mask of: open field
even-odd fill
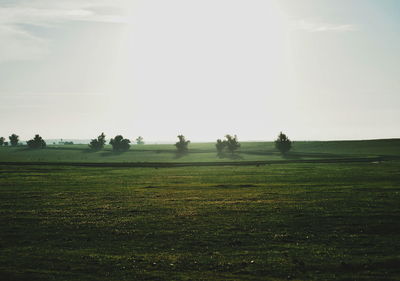
[[[128,152],[120,153],[114,153],[109,145],[102,151],[94,152],[90,151],[87,145],[77,145],[49,146],[45,149],[41,150],[30,150],[26,147],[0,147],[0,162],[71,162],[80,163],[84,162],[97,163],[122,163],[145,162],[210,162],[243,161],[264,161],[287,160],[328,159],[353,158],[355,157],[362,158],[381,156],[391,156],[400,157],[400,139],[388,139],[384,140],[356,141],[295,142],[293,149],[286,157],[282,157],[276,150],[272,142],[243,142],[240,150],[235,157],[220,158],[216,156],[215,143],[194,143],[189,145],[189,154],[182,157],[177,157],[174,145],[133,145]]]
[[[380,163],[330,163],[326,164],[300,163],[254,166],[189,167],[171,168],[134,168],[42,166],[12,166],[0,165],[0,280],[289,280],[400,280],[400,161],[385,161]],[[318,153],[342,153],[343,149],[329,149],[329,144],[312,144],[307,151]],[[362,154],[362,145],[356,145],[357,153]],[[366,150],[365,155],[376,155],[374,151],[370,152]],[[377,155],[383,154],[386,144]],[[306,151],[307,142],[301,151]]]

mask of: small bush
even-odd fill
[[[144,144],[144,140],[142,136],[138,136],[140,137],[136,138],[136,143],[139,145],[143,145]]]
[[[281,132],[280,133],[278,137],[275,141],[275,145],[276,149],[278,149],[282,154],[286,154],[290,150],[292,146],[292,142],[286,135]]]
[[[19,136],[15,134],[13,134],[10,136],[9,137],[10,142],[9,142],[11,146],[17,146],[19,141]]]
[[[102,134],[96,138],[98,139],[92,139],[89,145],[89,149],[97,151],[103,149],[106,142],[104,133],[100,133]]]
[[[232,155],[240,148],[240,144],[236,135],[232,136],[228,134],[228,135],[225,136],[225,140],[218,139],[216,144],[217,154],[220,157],[224,157],[227,152],[228,152]]]
[[[117,152],[121,152],[128,151],[130,147],[130,140],[128,139],[124,139],[122,135],[117,135],[116,137],[111,139],[110,142],[113,148],[113,151]]]
[[[46,147],[46,143],[42,138],[42,137],[37,134],[36,134],[34,138],[28,141],[27,142],[28,147],[31,149],[41,149]]]
[[[179,154],[186,154],[188,151],[188,146],[190,142],[190,140],[186,140],[184,136],[183,135],[179,135],[177,136],[179,140],[175,145]]]

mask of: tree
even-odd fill
[[[140,137],[136,138],[136,143],[139,145],[143,145],[144,144],[143,137],[142,136],[138,136]]]
[[[240,149],[240,143],[239,143],[236,135],[235,135],[232,137],[231,135],[227,135],[225,136],[226,140],[226,147],[229,152],[233,154],[239,147]]]
[[[17,146],[19,141],[19,136],[15,134],[11,134],[13,135],[9,136],[9,138],[11,146]]]
[[[226,146],[226,142],[225,142],[220,139],[218,139],[216,145],[217,152],[218,156],[222,157],[224,155],[224,151]]]
[[[113,150],[117,152],[128,151],[130,147],[130,140],[128,139],[124,139],[122,135],[117,135],[116,137],[111,139],[110,142],[113,148]]]
[[[0,137],[0,146],[3,146],[4,142],[5,142],[5,138],[4,137]]]
[[[105,138],[105,134],[104,133],[100,133],[102,134],[98,136],[97,139],[92,139],[89,145],[89,148],[96,151],[103,149],[106,142]]]
[[[275,145],[276,149],[277,149],[283,154],[285,154],[290,150],[292,146],[292,142],[286,135],[281,132],[280,133],[278,137],[275,141]]]
[[[184,154],[188,152],[188,146],[190,142],[190,140],[186,140],[184,136],[183,135],[179,135],[177,136],[179,140],[175,145],[179,154]]]
[[[216,145],[217,152],[218,156],[222,157],[224,156],[226,152],[230,152],[233,155],[238,148],[240,148],[240,143],[239,143],[236,135],[232,136],[228,134],[225,136],[225,140],[218,139]]]
[[[37,133],[34,138],[28,141],[27,142],[28,147],[32,149],[41,149],[46,147],[46,143]]]

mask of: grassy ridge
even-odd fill
[[[235,158],[218,158],[216,152],[214,143],[196,143],[190,144],[190,153],[183,157],[178,157],[175,152],[175,147],[172,145],[152,145],[132,146],[130,151],[123,153],[116,153],[112,152],[111,147],[107,146],[104,150],[97,152],[91,152],[86,145],[78,145],[50,146],[43,150],[30,150],[25,147],[9,148],[11,147],[0,147],[0,162],[95,162],[99,163],[126,162],[213,162],[236,161],[265,161],[282,160],[321,159],[355,157],[367,157],[381,155],[389,155],[400,156],[400,139],[394,139],[392,140],[354,141],[310,142],[295,142],[293,150],[284,158],[276,151],[272,142],[243,142],[240,150]]]
[[[0,166],[0,224],[2,228],[0,235],[0,280],[289,280],[398,280],[400,276],[400,185],[400,162],[385,162],[380,164],[365,163],[351,164],[291,164],[255,167],[191,167],[160,169],[148,168],[89,168],[41,166],[37,167],[14,167]]]

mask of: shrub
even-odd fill
[[[226,145],[226,142],[221,140],[222,139],[218,139],[216,145],[217,152],[218,156],[223,156]]]
[[[139,145],[143,145],[144,144],[143,137],[142,136],[138,136],[140,137],[136,138],[136,143]]]
[[[227,150],[231,153],[234,153],[239,147],[240,149],[240,143],[239,143],[236,135],[233,136],[233,137],[230,135],[226,135],[226,146]]]
[[[280,133],[278,137],[275,141],[275,145],[276,149],[278,149],[282,154],[286,154],[290,150],[292,146],[292,142],[286,135],[281,132]]]
[[[228,152],[232,155],[236,152],[236,150],[240,148],[240,143],[239,143],[236,135],[232,136],[228,134],[228,135],[225,136],[225,140],[218,139],[216,145],[217,153],[219,157],[223,157],[227,151]]]
[[[130,147],[130,140],[128,139],[124,139],[122,135],[117,135],[116,137],[111,139],[110,142],[111,146],[112,144],[113,149],[115,152],[119,152],[128,151]]]
[[[41,149],[46,147],[46,143],[42,138],[42,137],[37,134],[36,134],[34,138],[28,141],[27,142],[28,147],[32,149]]]
[[[179,135],[177,136],[179,140],[175,145],[179,154],[184,154],[188,152],[188,146],[190,142],[188,139],[187,141],[183,135]]]
[[[89,145],[89,148],[97,151],[103,149],[106,142],[104,133],[100,133],[102,134],[96,138],[98,139],[92,139]]]
[[[17,146],[19,141],[19,136],[15,134],[11,134],[13,135],[9,136],[10,144],[12,146]]]

